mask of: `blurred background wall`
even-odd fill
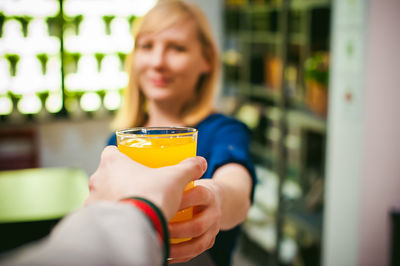
[[[253,206],[245,223],[233,265],[286,265],[301,266],[326,265],[400,265],[392,263],[400,254],[393,243],[394,235],[390,210],[400,205],[400,162],[399,84],[400,0],[224,0],[191,0],[206,11],[221,50],[221,64],[223,68],[222,91],[217,103],[221,110],[243,121],[252,131],[252,150],[259,180]],[[112,9],[107,1],[63,0],[64,24],[64,61],[63,78],[60,69],[60,5],[58,0],[0,1],[0,161],[5,168],[44,167],[71,167],[83,169],[89,175],[95,171],[102,150],[111,131],[109,125],[120,104],[120,94],[126,84],[126,76],[123,72],[123,60],[132,47],[129,25],[155,2],[137,0],[115,1]],[[109,41],[123,45],[101,45]],[[83,45],[90,39],[96,40],[89,45]],[[32,8],[40,2],[41,10]],[[59,104],[63,92],[64,102]]]
[[[70,121],[62,121],[43,124],[38,127],[39,135],[40,162],[42,167],[63,167],[68,166],[82,169],[90,176],[97,168],[100,158],[101,151],[105,146],[107,140],[111,133],[109,125],[112,119],[103,119],[101,120],[76,122]]]
[[[399,159],[400,144],[398,140],[400,136],[400,124],[398,118],[400,108],[396,100],[400,98],[400,86],[398,81],[400,54],[396,52],[398,43],[400,43],[400,19],[398,15],[400,10],[400,1],[387,1],[383,6],[381,1],[370,1],[368,16],[369,16],[367,42],[366,87],[365,113],[363,130],[364,136],[364,148],[362,152],[361,179],[361,193],[360,197],[361,207],[359,213],[360,217],[359,260],[359,265],[373,265],[394,263],[393,252],[400,253],[391,249],[396,235],[393,229],[393,219],[388,213],[394,210],[398,210],[400,203],[400,196],[397,189],[400,185],[400,168]],[[399,262],[397,254],[397,264]]]
[[[399,254],[397,250],[391,250],[392,240],[396,235],[392,229],[391,210],[399,206],[400,168],[398,161],[399,149],[400,124],[398,118],[400,106],[396,103],[400,96],[398,63],[400,59],[396,46],[400,41],[399,29],[400,21],[397,15],[400,10],[400,1],[353,1],[354,5],[361,5],[360,12],[351,16],[346,16],[345,1],[336,1],[332,4],[335,11],[333,22],[333,58],[331,87],[333,91],[329,113],[329,133],[328,148],[325,222],[324,265],[394,265],[392,254]],[[346,44],[352,41],[356,44],[354,60],[347,60],[344,56],[348,51]],[[346,89],[352,87],[353,104],[349,104],[343,100],[347,93]]]

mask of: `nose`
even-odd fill
[[[165,62],[165,50],[164,48],[160,46],[155,46],[151,53],[150,64],[155,68],[161,68],[164,66]]]

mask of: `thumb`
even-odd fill
[[[207,168],[207,162],[203,157],[197,156],[195,157],[191,157],[186,159],[182,161],[178,164],[173,166],[171,166],[176,172],[181,173],[180,175],[182,180],[185,184],[198,179],[203,175]]]

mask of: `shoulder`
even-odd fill
[[[236,141],[247,141],[250,137],[250,131],[246,125],[240,121],[232,117],[219,113],[214,113],[209,116],[200,123],[197,127],[199,134],[199,138],[203,139],[207,139],[209,141],[227,142]]]
[[[243,130],[248,131],[248,129],[246,125],[240,121],[234,118],[224,114],[218,113],[213,113],[199,123],[197,127],[199,131],[202,130],[202,131],[206,130],[208,131],[212,129],[213,132],[218,132],[224,129],[231,128],[236,128],[234,127],[240,128]]]
[[[111,134],[107,142],[107,145],[112,145],[117,146],[117,140],[115,132]]]

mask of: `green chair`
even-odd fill
[[[67,168],[36,168],[35,169],[0,171],[0,235],[4,236],[0,242],[0,252],[8,250],[29,242],[40,238],[48,234],[53,226],[63,217],[70,212],[82,206],[88,194],[88,177],[82,170]]]

